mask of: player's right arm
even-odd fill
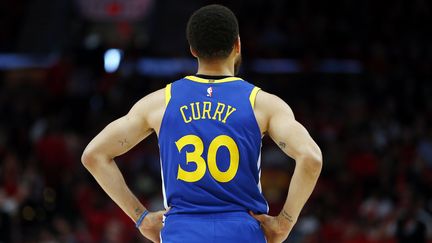
[[[126,115],[112,122],[108,125],[95,137],[91,141],[87,146],[82,156],[82,162],[87,170],[91,173],[98,183],[114,202],[136,223],[138,219],[146,209],[128,187],[121,172],[118,167],[114,159],[128,151],[152,133],[158,131],[161,119],[165,106],[165,96],[164,90],[160,90],[146,96],[136,103]],[[143,235],[154,242],[159,242],[159,233],[162,226],[162,216],[164,211],[150,213],[144,218],[144,222],[140,225],[140,230]]]
[[[269,134],[269,135],[287,155],[294,159],[296,163],[295,169],[291,180],[287,197],[283,208],[277,217],[272,217],[268,215],[253,215],[256,219],[260,221],[269,243],[277,242],[281,242],[286,239],[289,233],[296,222],[303,207],[310,196],[314,188],[321,171],[322,165],[322,157],[321,152],[318,146],[311,137],[308,132],[295,118],[291,109],[283,100],[276,96],[262,91],[257,94],[254,109],[261,131]]]

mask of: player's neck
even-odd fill
[[[198,69],[197,74],[207,75],[216,76],[234,76],[234,64],[229,61],[224,60],[222,61],[216,60],[218,61],[206,61],[198,60]]]

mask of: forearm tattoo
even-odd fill
[[[294,222],[293,217],[284,210],[283,210],[281,214],[282,216],[283,217],[291,223],[292,223]]]

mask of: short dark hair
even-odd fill
[[[201,8],[194,12],[187,23],[186,35],[190,46],[196,51],[199,58],[208,59],[220,59],[227,58],[232,51],[235,42],[239,34],[239,30],[237,18],[231,10],[221,5],[213,4]]]

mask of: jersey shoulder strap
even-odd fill
[[[255,104],[256,97],[257,93],[262,89],[256,86],[252,89],[252,90],[249,97],[250,105],[251,103],[252,108],[254,108]]]
[[[165,106],[167,107],[171,98],[171,86],[172,84],[170,83],[166,85],[165,90]]]

